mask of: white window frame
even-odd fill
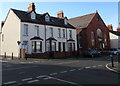
[[[31,12],[31,19],[36,19],[36,14],[33,12]]]
[[[59,27],[58,32],[58,38],[61,38],[61,29]]]
[[[39,26],[35,25],[35,36],[39,37],[40,35],[39,30]]]
[[[63,29],[63,38],[65,38],[65,29]]]
[[[23,32],[23,36],[28,36],[28,24],[24,24]]]
[[[53,28],[50,28],[50,37],[53,37]]]
[[[50,18],[48,14],[45,16],[45,21],[49,22]]]
[[[69,38],[72,39],[72,30],[69,30]]]

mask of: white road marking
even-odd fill
[[[5,85],[10,84],[16,83],[16,81],[12,81],[4,83]]]
[[[27,79],[22,79],[22,81],[25,81],[33,79],[31,78],[25,78]]]
[[[40,80],[33,80],[31,81],[26,82],[28,83],[38,82]]]
[[[67,62],[57,63],[60,64],[64,64],[75,63],[80,61],[70,61],[72,62]]]
[[[48,76],[46,75],[40,75],[42,76],[38,76],[35,78],[40,78]]]
[[[104,66],[102,65],[97,65],[100,66]]]
[[[27,63],[25,62],[19,62],[22,63]]]
[[[48,74],[51,75],[57,75],[59,73],[51,73],[53,74]]]
[[[37,66],[27,66],[25,67],[13,68],[0,70],[0,71],[4,71],[13,70],[21,69],[28,68],[39,67]]]
[[[0,62],[7,62],[9,61],[0,60]]]
[[[82,70],[84,68],[80,68],[77,70]]]
[[[68,71],[61,71],[63,72],[59,72],[62,73],[66,73]]]
[[[75,71],[77,69],[72,69],[69,71]]]
[[[32,62],[27,62],[30,63],[34,63]]]
[[[72,82],[64,80],[58,78],[50,77],[53,79],[63,82],[75,85],[77,85],[77,83]]]
[[[47,78],[42,78],[45,80],[47,80],[53,78],[48,76]]]
[[[85,67],[87,69],[91,67]]]
[[[95,67],[97,66],[93,66],[91,67]]]

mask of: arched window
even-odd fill
[[[102,33],[101,29],[97,29],[97,36],[100,38],[102,38]]]
[[[107,34],[105,34],[104,36],[104,40],[106,47],[107,45]]]
[[[94,36],[94,32],[91,32],[91,45],[94,46],[95,44]]]

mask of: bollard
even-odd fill
[[[110,55],[112,67],[114,67],[113,59],[113,55]]]
[[[25,57],[25,60],[27,60],[27,57]]]
[[[12,61],[13,59],[13,51],[12,53]]]
[[[4,58],[6,58],[6,53],[5,51]]]
[[[92,53],[92,60],[94,56]]]

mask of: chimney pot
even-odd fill
[[[108,30],[113,30],[113,26],[112,25],[108,25]]]
[[[120,27],[119,28],[118,26],[117,31],[120,32]]]
[[[30,4],[29,4],[28,8],[28,12],[35,11],[35,5],[36,4],[32,3]]]
[[[59,11],[57,15],[58,18],[64,18],[64,14],[63,11]]]

